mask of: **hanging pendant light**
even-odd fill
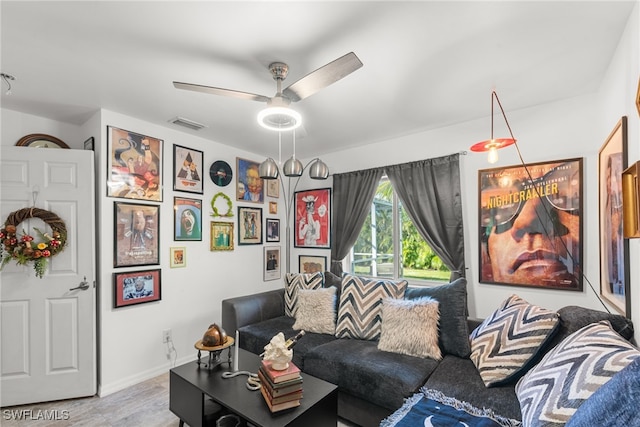
[[[471,146],[469,150],[476,152],[488,152],[488,162],[492,164],[498,162],[498,155],[497,150],[513,144],[517,141],[514,137],[504,111],[495,91],[492,91],[491,106],[491,138],[477,143]],[[494,99],[497,101],[510,134],[511,138],[494,138]]]

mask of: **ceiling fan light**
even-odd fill
[[[327,165],[320,159],[316,159],[311,165],[309,170],[309,174],[310,178],[318,180],[323,180],[328,178],[329,174],[329,169]]]
[[[303,171],[303,166],[300,160],[296,159],[294,155],[284,163],[283,168],[283,174],[288,177],[298,177],[302,175]]]
[[[278,168],[276,163],[273,158],[268,158],[259,165],[259,172],[260,178],[265,179],[277,179],[279,174]]]
[[[277,131],[289,131],[298,128],[302,123],[302,118],[300,114],[294,110],[288,107],[276,106],[269,106],[258,113],[257,119],[259,124],[266,129]]]

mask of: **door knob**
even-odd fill
[[[77,287],[73,288],[70,288],[70,291],[77,290],[88,290],[90,286],[86,280],[86,275],[84,278]]]

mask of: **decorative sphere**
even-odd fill
[[[202,345],[206,347],[214,347],[222,345],[226,342],[227,335],[223,328],[214,323],[210,325],[208,329],[205,333],[202,340]]]

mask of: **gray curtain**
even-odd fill
[[[383,170],[379,168],[333,175],[333,217],[331,255],[331,272],[339,276],[343,275],[341,262],[348,254],[351,248],[355,243],[368,214],[377,188],[382,175]]]
[[[385,167],[385,171],[405,210],[413,222],[420,234],[451,271],[451,281],[465,274],[463,223],[459,164],[459,153],[447,156]]]

